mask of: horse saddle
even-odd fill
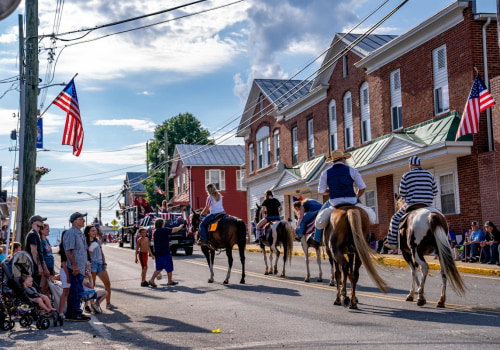
[[[412,211],[422,208],[429,207],[430,205],[426,203],[422,202],[416,202],[418,203],[413,203],[407,206],[405,210],[405,214],[401,217],[399,226],[399,230],[406,229],[408,216]]]
[[[218,225],[219,221],[227,216],[225,213],[218,213],[214,218],[209,225],[209,232],[213,232],[217,230]]]

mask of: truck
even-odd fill
[[[134,249],[136,244],[139,227],[145,227],[148,231],[148,238],[150,239],[152,252],[153,250],[154,228],[154,223],[156,219],[161,218],[165,220],[165,227],[175,227],[184,224],[184,228],[175,233],[171,233],[170,240],[171,244],[170,249],[172,254],[176,254],[179,249],[184,249],[186,255],[192,255],[195,241],[193,234],[186,230],[186,221],[183,213],[151,213],[145,214],[143,220],[139,219],[139,215],[138,208],[135,206],[125,208],[123,212],[124,218],[124,224],[118,231],[118,236],[119,246],[123,247],[125,243],[130,244],[130,248]]]

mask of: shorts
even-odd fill
[[[102,263],[95,263],[91,264],[91,272],[95,272],[98,275],[102,272],[104,271]]]
[[[161,270],[165,269],[167,273],[172,272],[173,270],[173,260],[171,255],[168,255],[164,256],[156,257],[156,261],[155,259],[156,265],[156,270]]]
[[[142,268],[143,268],[147,267],[148,263],[148,253],[140,252],[139,255],[139,260]]]
[[[62,287],[63,289],[70,288],[71,284],[72,283],[67,282],[67,277],[64,269],[61,266],[60,273],[60,278],[62,285]]]

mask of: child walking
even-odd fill
[[[139,260],[142,268],[141,277],[141,287],[148,287],[149,285],[146,280],[146,276],[148,267],[148,254],[154,261],[154,257],[151,251],[149,238],[147,236],[147,229],[142,226],[139,230],[139,234],[140,236],[138,240],[135,255],[135,263],[137,264]]]
[[[19,280],[19,281],[23,286],[26,293],[30,300],[37,303],[40,308],[48,312],[57,311],[52,306],[49,299],[46,295],[40,294],[37,291],[33,286],[33,277],[26,275],[22,275]]]

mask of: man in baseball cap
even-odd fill
[[[34,267],[33,276],[33,280],[40,286],[42,274],[45,274],[47,278],[50,275],[48,269],[45,264],[41,247],[41,241],[39,233],[40,230],[43,226],[43,222],[48,219],[39,215],[34,215],[29,218],[29,223],[32,227],[32,230],[28,234],[26,238],[25,245],[25,251],[31,256],[33,263]]]
[[[73,213],[70,217],[70,223],[72,223],[77,219],[82,218],[87,216],[87,213],[83,214],[78,212]]]

